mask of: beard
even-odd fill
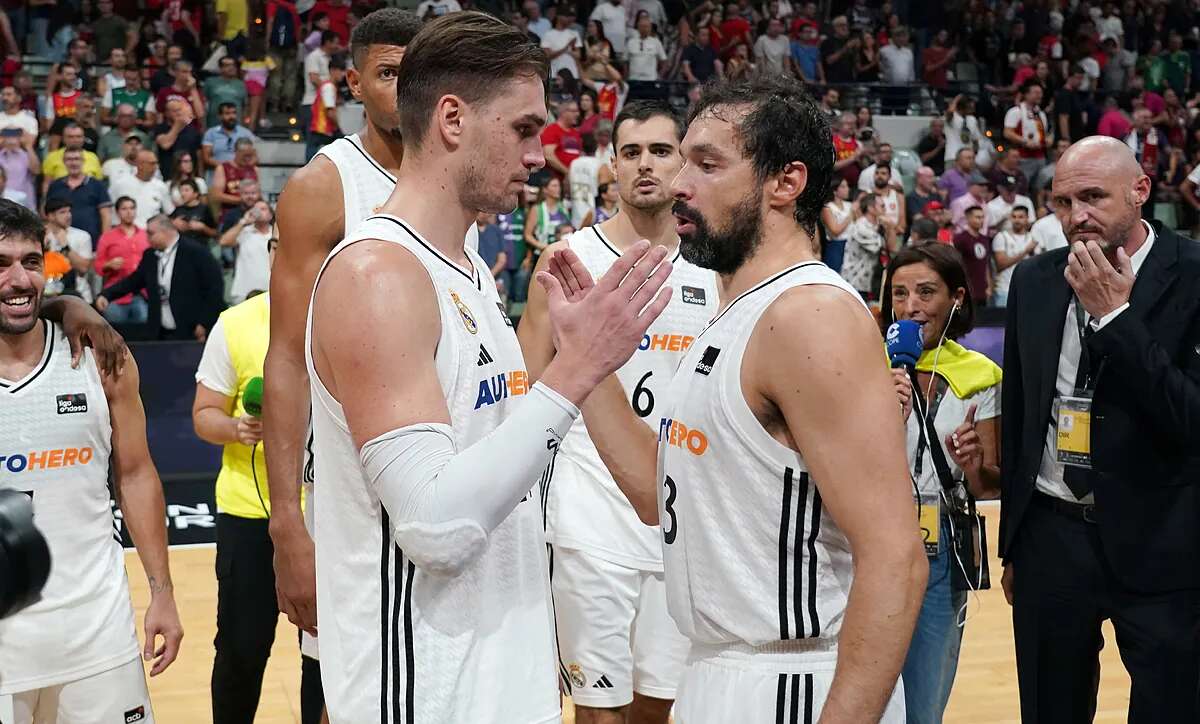
[[[761,189],[744,198],[730,211],[728,223],[719,229],[714,229],[701,213],[677,200],[671,209],[674,214],[687,220],[695,226],[695,232],[681,236],[680,253],[689,262],[722,275],[730,275],[743,265],[755,252],[761,241],[761,206],[762,194]]]
[[[518,191],[507,191],[507,182],[502,190],[495,184],[489,184],[483,171],[484,165],[470,164],[464,169],[458,191],[458,195],[464,208],[487,213],[510,213],[515,209],[518,199]]]
[[[32,312],[28,320],[17,323],[11,322],[0,312],[0,334],[13,336],[25,334],[32,330],[39,320],[40,316],[40,304],[42,297],[41,293],[31,288],[26,292],[31,298],[30,305]],[[18,295],[22,292],[18,291],[14,295]]]
[[[884,180],[876,179],[874,181],[874,185],[876,189],[886,189],[888,185],[888,181]]]

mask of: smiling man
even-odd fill
[[[553,547],[553,588],[563,682],[575,705],[578,724],[666,723],[690,645],[667,614],[662,569],[662,548],[658,529],[642,524],[605,467],[583,424],[577,423],[566,437],[550,474],[541,483],[547,535]],[[620,255],[643,238],[667,248],[675,264],[669,282],[681,290],[647,332],[633,358],[616,373],[639,416],[653,429],[657,423],[656,405],[685,351],[718,307],[717,276],[678,257],[679,238],[676,233],[669,185],[683,163],[679,150],[684,122],[666,102],[632,101],[618,115],[614,129],[615,158],[613,166],[623,211],[609,220],[577,232],[542,255],[538,270],[546,269],[555,249],[570,248],[579,256],[593,277],[599,277],[618,261]],[[555,355],[546,292],[534,285],[518,332],[531,378],[537,379]]]

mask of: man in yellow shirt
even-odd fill
[[[226,45],[227,50],[232,57],[239,57],[244,49],[245,39],[248,32],[248,0],[216,0],[216,6],[218,29],[218,36]]]
[[[192,414],[195,431],[202,440],[223,446],[222,466],[216,482],[217,524],[216,572],[218,585],[216,649],[211,684],[213,724],[252,723],[260,697],[263,674],[274,640],[279,612],[274,589],[273,550],[268,531],[270,503],[262,444],[262,419],[247,412],[244,396],[253,379],[261,379],[269,337],[269,295],[261,293],[223,312],[208,336],[196,375],[197,389]],[[304,659],[302,690],[316,683],[320,675],[315,660]],[[278,241],[272,237],[267,243],[271,262]]]
[[[73,123],[66,126],[63,130],[63,146],[47,154],[42,163],[43,182],[44,186],[42,194],[52,181],[65,177],[69,173],[64,161],[64,155],[67,150],[81,150],[83,154],[83,173],[99,180],[103,180],[102,166],[98,156],[94,153],[83,148],[85,137],[84,130],[78,125]]]

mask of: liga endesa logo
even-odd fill
[[[684,352],[688,350],[694,341],[694,337],[690,335],[674,334],[656,334],[652,335],[646,334],[638,347],[639,351],[659,351]]]
[[[95,455],[92,447],[84,446],[36,451],[26,454],[16,453],[4,455],[0,455],[0,471],[16,474],[26,471],[63,468],[89,464]]]
[[[658,438],[660,442],[665,440],[668,445],[684,449],[697,456],[703,455],[709,446],[709,442],[706,435],[700,429],[690,428],[680,422],[667,418],[661,418]]]
[[[478,394],[474,409],[495,404],[506,398],[518,396],[526,394],[531,386],[528,374],[525,370],[516,370],[495,375],[480,381]]]

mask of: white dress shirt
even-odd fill
[[[171,331],[176,330],[176,322],[170,306],[169,299],[179,241],[180,237],[176,236],[175,240],[165,249],[158,253],[158,280],[161,299],[161,324],[164,329]]]
[[[1064,466],[1056,460],[1057,420],[1052,411],[1050,423],[1047,429],[1041,464],[1034,487],[1038,492],[1073,503],[1093,504],[1095,496],[1090,492],[1082,499],[1077,498],[1063,480]],[[1074,395],[1076,378],[1082,349],[1075,308],[1077,300],[1073,294],[1064,320],[1063,335],[1058,364],[1055,390],[1061,397]],[[1149,224],[1142,220],[1148,231],[1146,242],[1131,257],[1132,270],[1136,277],[1155,242],[1155,232]],[[1098,320],[1088,320],[1094,332],[1100,330],[1128,308],[1129,304],[1125,303]]]

